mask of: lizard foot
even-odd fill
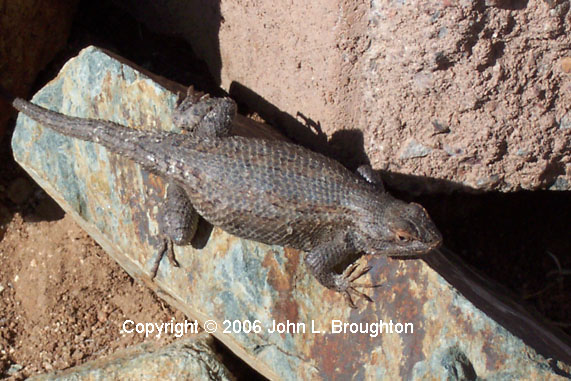
[[[155,260],[151,269],[151,279],[154,279],[156,277],[160,263],[164,257],[166,255],[170,263],[175,267],[179,267],[179,264],[175,257],[174,253],[173,244],[171,239],[165,237],[162,241],[160,250],[159,254]]]
[[[358,290],[358,288],[376,288],[382,286],[379,284],[373,284],[373,285],[354,282],[371,270],[371,266],[367,266],[362,268],[357,271],[359,265],[353,262],[340,277],[340,281],[338,285],[339,292],[342,292],[348,304],[351,308],[357,308],[352,296],[365,299],[369,303],[374,301],[366,294]]]
[[[179,129],[204,137],[218,137],[229,136],[232,123],[237,111],[237,107],[235,103],[232,99],[226,97],[222,98],[212,98],[207,94],[195,91],[192,87],[189,87],[185,98],[179,101],[172,114],[173,122]]]

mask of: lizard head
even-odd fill
[[[420,205],[415,203],[407,203],[391,197],[383,201],[384,207],[367,208],[364,218],[358,219],[359,234],[356,244],[357,248],[369,254],[379,254],[393,256],[403,256],[424,254],[440,246],[442,242],[442,236],[424,208]]]

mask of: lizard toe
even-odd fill
[[[346,290],[343,294],[344,297],[346,302],[350,308],[354,309],[358,308],[357,307],[353,300],[349,291],[350,290]]]
[[[180,267],[180,266],[174,254],[173,244],[171,239],[167,237],[163,237],[161,241],[159,249],[158,254],[154,260],[153,265],[150,271],[151,280],[155,279],[157,274],[160,263],[165,256],[166,255],[170,262],[172,266],[176,267]]]

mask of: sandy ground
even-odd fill
[[[168,322],[173,318],[177,321],[184,321],[184,314],[174,311],[147,288],[136,282],[124,271],[67,215],[56,221],[25,222],[20,213],[15,213],[11,218],[5,209],[4,217],[8,217],[9,222],[2,225],[0,247],[0,375],[12,374],[12,378],[19,379],[38,373],[66,368],[113,352],[118,349],[145,341],[144,335],[122,333],[122,324],[127,318],[137,322]],[[164,336],[159,339],[147,338],[160,344],[173,342],[174,336]]]

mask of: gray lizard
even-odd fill
[[[354,282],[369,270],[352,264],[341,274],[335,271],[337,266],[350,260],[357,253],[397,256],[420,255],[441,245],[441,235],[422,206],[397,200],[384,190],[381,181],[368,166],[361,166],[356,175],[334,160],[292,143],[229,135],[237,105],[230,98],[213,98],[190,91],[174,111],[173,119],[176,125],[191,131],[185,134],[136,130],[112,122],[67,116],[33,104],[20,98],[8,97],[13,107],[39,123],[65,135],[100,144],[112,152],[130,158],[147,170],[168,180],[166,207],[159,222],[162,232],[168,238],[151,272],[154,277],[164,252],[174,261],[171,244],[184,245],[190,241],[197,225],[193,208],[209,222],[236,236],[265,243],[290,247],[307,252],[304,263],[323,286],[342,293],[353,307],[352,295],[371,299],[356,288],[373,286]]]

